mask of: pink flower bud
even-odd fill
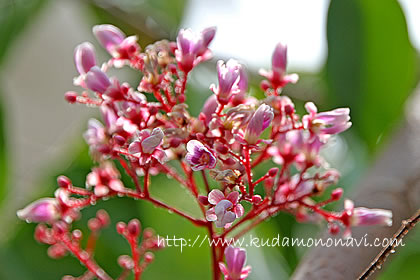
[[[192,69],[194,67],[201,62],[207,60],[211,58],[211,52],[207,49],[210,43],[214,37],[216,29],[213,27],[204,30],[199,34],[194,33],[191,29],[181,29],[177,37],[177,48],[175,51],[175,56],[178,63],[179,68],[186,73],[190,72]]]
[[[122,255],[118,257],[118,263],[121,267],[125,269],[130,270],[134,268],[134,263],[131,257],[127,255]]]
[[[364,225],[382,225],[391,226],[392,224],[392,213],[390,210],[378,209],[370,209],[362,207],[359,207],[354,209],[354,211],[351,224],[355,226]]]
[[[96,66],[96,64],[95,51],[93,45],[88,42],[86,42],[79,45],[75,48],[74,57],[76,68],[80,75],[83,75],[87,73],[92,67]]]
[[[127,226],[127,230],[130,235],[134,237],[138,237],[140,235],[140,231],[141,227],[140,222],[138,219],[134,219],[130,221]]]
[[[90,70],[86,75],[85,81],[87,88],[95,92],[102,93],[104,93],[108,88],[111,84],[111,82],[107,76],[99,67],[95,66],[90,69]]]
[[[59,186],[61,188],[67,188],[71,186],[72,186],[72,184],[71,180],[67,177],[63,175],[62,175],[57,178],[58,187]]]
[[[77,95],[77,93],[72,91],[67,91],[69,92],[66,92],[64,96],[65,100],[71,104],[75,103],[77,100],[78,93]]]
[[[268,175],[271,177],[273,177],[277,175],[279,169],[277,168],[272,168],[268,171]]]
[[[17,215],[19,218],[28,222],[42,223],[43,222],[48,223],[52,223],[60,218],[60,207],[56,199],[52,198],[44,198],[33,202],[21,210],[17,211]]]
[[[338,200],[342,197],[343,191],[343,189],[342,188],[338,188],[334,190],[333,190],[331,194],[331,199],[334,200]]]
[[[245,131],[245,137],[244,137],[248,144],[256,144],[258,141],[258,139],[264,130],[269,126],[271,122],[274,117],[273,109],[268,105],[262,104],[257,110],[252,117]]]
[[[118,222],[116,225],[116,229],[118,234],[124,234],[125,231],[127,226],[124,222]]]
[[[223,262],[219,262],[219,266],[221,271],[225,277],[225,279],[238,280],[242,280],[247,278],[252,268],[249,266],[244,267],[246,260],[246,250],[239,248],[235,248],[230,246],[225,249],[226,266]]]
[[[233,95],[238,93],[242,90],[239,87],[239,83],[242,87],[244,83],[240,83],[241,76],[241,71],[242,66],[234,59],[229,59],[226,63],[222,60],[218,61],[217,65],[218,73],[218,87],[211,85],[211,89],[216,95],[219,102],[223,104],[227,104],[229,102]]]
[[[154,261],[154,254],[150,252],[146,252],[148,253],[145,253],[144,257],[144,261],[147,263],[150,263]]]
[[[102,24],[104,25],[97,25],[93,27],[93,32],[95,36],[100,43],[108,52],[112,54],[115,51],[116,47],[120,45],[124,40],[126,36],[125,35],[120,29],[112,25],[106,24]]]

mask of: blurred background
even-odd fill
[[[82,135],[88,118],[97,115],[97,111],[85,107],[66,104],[63,93],[73,89],[72,78],[77,75],[73,62],[73,47],[84,41],[90,41],[96,45],[100,62],[108,58],[92,36],[91,29],[94,24],[113,23],[127,34],[138,34],[142,48],[156,40],[167,38],[175,41],[179,28],[188,27],[198,31],[207,26],[217,26],[218,30],[211,47],[215,58],[193,70],[187,96],[192,113],[197,115],[206,97],[210,95],[209,85],[216,81],[215,61],[234,57],[246,65],[251,82],[250,94],[260,97],[258,69],[270,67],[271,54],[277,42],[281,41],[289,45],[289,72],[299,72],[300,82],[285,89],[285,93],[295,100],[298,111],[302,112],[304,101],[315,101],[322,110],[343,106],[350,106],[353,127],[341,137],[337,137],[324,153],[328,161],[344,175],[339,185],[350,193],[402,121],[407,106],[419,80],[420,20],[420,2],[416,0],[329,1],[323,0],[275,1],[225,0],[0,0],[0,279],[60,279],[64,274],[79,275],[84,271],[76,259],[69,256],[59,260],[48,259],[45,246],[33,240],[34,227],[17,220],[15,212],[31,201],[42,196],[51,196],[56,186],[55,177],[61,174],[69,176],[76,185],[84,185],[84,179],[92,165]],[[144,227],[153,227],[161,235],[174,235],[192,238],[205,232],[194,228],[182,219],[142,202],[125,199],[114,199],[97,205],[85,211],[77,226],[86,231],[86,221],[101,207],[108,209],[113,222],[139,217]],[[181,255],[177,248],[170,248],[156,253],[156,260],[144,274],[146,279],[210,279],[210,258],[208,248],[185,248]],[[307,248],[252,248],[248,250],[248,262],[254,267],[250,279],[287,279],[293,272]],[[406,240],[407,246],[399,250],[382,272],[378,279],[420,279],[420,230],[416,229]],[[262,237],[314,237],[326,226],[297,224],[289,215],[281,214],[258,227],[252,234]],[[97,260],[114,278],[120,273],[116,260],[119,255],[128,253],[129,247],[111,226],[105,230],[98,243]],[[195,209],[183,200],[187,192],[162,175],[153,178],[153,190],[157,196],[192,213]],[[135,86],[141,78],[134,72],[124,69],[115,74]]]

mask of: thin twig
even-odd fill
[[[382,266],[387,259],[389,255],[395,251],[396,246],[400,244],[403,238],[407,235],[410,230],[414,228],[416,224],[420,221],[420,209],[418,209],[416,213],[409,219],[402,222],[402,225],[396,233],[394,234],[392,242],[386,247],[376,256],[374,260],[359,277],[358,280],[363,280],[367,279],[378,269]]]

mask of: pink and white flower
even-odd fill
[[[117,60],[125,60],[129,59],[139,52],[140,48],[137,42],[137,36],[131,36],[127,37],[120,29],[112,25],[106,24],[101,25],[97,25],[93,27],[93,32],[95,36],[103,47],[118,61],[114,65],[119,67],[123,65],[123,62]]]
[[[247,78],[242,65],[233,59],[229,59],[226,63],[222,60],[218,61],[217,65],[218,73],[218,84],[217,88],[213,83],[209,88],[216,94],[218,102],[225,105],[229,103],[229,102],[234,95],[245,91],[247,86]]]
[[[192,170],[197,171],[203,170],[207,168],[211,169],[215,167],[217,160],[213,153],[205,146],[200,142],[196,140],[190,140],[187,144],[187,149],[188,153],[186,155],[186,160],[191,166]]]
[[[246,279],[251,271],[251,266],[244,266],[246,261],[246,251],[241,248],[237,248],[230,246],[225,249],[225,253],[226,265],[219,261],[219,267],[225,278],[225,280],[241,280]]]
[[[273,109],[268,105],[262,104],[257,110],[254,114],[249,122],[245,131],[245,135],[244,137],[245,141],[249,144],[254,145],[259,143],[259,138],[262,133],[270,124],[274,117]]]
[[[279,42],[276,46],[272,56],[272,69],[268,71],[263,69],[259,69],[259,74],[267,78],[271,85],[275,89],[282,88],[289,83],[296,83],[299,78],[297,74],[292,74],[288,75],[286,74],[287,58],[287,46]]]
[[[210,59],[212,56],[211,51],[207,48],[215,36],[216,28],[214,27],[209,27],[200,32],[199,34],[195,33],[190,29],[181,29],[177,37],[177,48],[175,51],[175,56],[179,66],[182,71],[188,73],[197,65],[201,62]]]
[[[58,202],[55,198],[43,198],[33,202],[21,210],[17,211],[17,216],[21,219],[29,222],[42,223],[52,223],[60,218],[61,214],[60,206]]]
[[[330,111],[318,113],[317,108],[313,102],[309,102],[305,104],[305,108],[310,115],[303,116],[302,121],[305,129],[309,129],[312,133],[325,137],[326,136],[340,133],[346,130],[351,127],[352,123],[350,121],[350,108],[340,108]]]
[[[235,219],[240,217],[244,214],[244,210],[243,206],[239,202],[240,194],[236,191],[231,192],[226,197],[220,190],[216,189],[210,192],[208,196],[208,202],[214,206],[207,210],[206,215],[206,219],[209,221],[215,221],[216,227],[223,227],[228,228]]]
[[[150,162],[152,158],[156,159],[160,163],[164,163],[167,157],[166,154],[160,147],[163,141],[164,134],[161,128],[155,128],[152,132],[146,129],[139,132],[138,135],[138,140],[137,140],[130,144],[128,149],[129,153],[135,156],[139,157],[139,162],[140,166],[143,166]]]
[[[351,237],[351,226],[362,226],[377,225],[392,226],[392,211],[383,209],[371,209],[363,207],[359,207],[355,208],[353,201],[349,200],[345,200],[344,205],[344,211],[342,212],[341,219],[342,222],[346,228],[344,235],[346,237]]]

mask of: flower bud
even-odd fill
[[[133,219],[128,223],[127,228],[127,230],[130,235],[134,237],[138,237],[140,235],[140,231],[141,227],[140,222],[138,219]]]
[[[95,50],[92,44],[88,42],[86,42],[79,45],[75,48],[74,57],[76,67],[78,72],[82,75],[86,74],[92,67],[96,66]]]
[[[104,25],[97,25],[93,27],[93,32],[95,36],[100,43],[108,52],[112,54],[115,50],[115,48],[123,42],[126,36],[125,35],[120,29],[112,25],[106,24],[102,24]]]
[[[61,188],[67,188],[71,186],[72,186],[72,184],[71,180],[67,177],[63,175],[62,175],[57,178],[58,187],[59,186]]]
[[[279,169],[277,168],[272,168],[268,171],[268,175],[271,177],[275,177],[277,174]]]
[[[127,226],[126,225],[124,222],[118,222],[116,225],[116,229],[118,234],[124,234],[125,231]]]
[[[65,100],[71,104],[75,103],[77,100],[77,96],[79,95],[75,92],[73,91],[69,91],[67,92],[66,92],[64,96]]]
[[[245,137],[244,137],[248,144],[256,144],[258,141],[258,139],[264,130],[269,126],[271,122],[274,117],[273,109],[268,105],[264,104],[262,104],[257,110],[252,117],[246,129],[245,133]]]
[[[39,222],[51,223],[59,219],[60,215],[60,207],[56,199],[52,198],[44,198],[36,201],[30,204],[21,210],[17,211],[17,216],[21,219],[30,222],[41,223]]]
[[[342,188],[338,188],[334,190],[333,190],[331,194],[331,199],[334,200],[338,200],[342,197],[343,191],[343,189]]]
[[[111,84],[111,82],[107,76],[99,67],[95,66],[90,69],[90,70],[86,75],[85,81],[87,88],[95,92],[102,93],[104,93]]]

